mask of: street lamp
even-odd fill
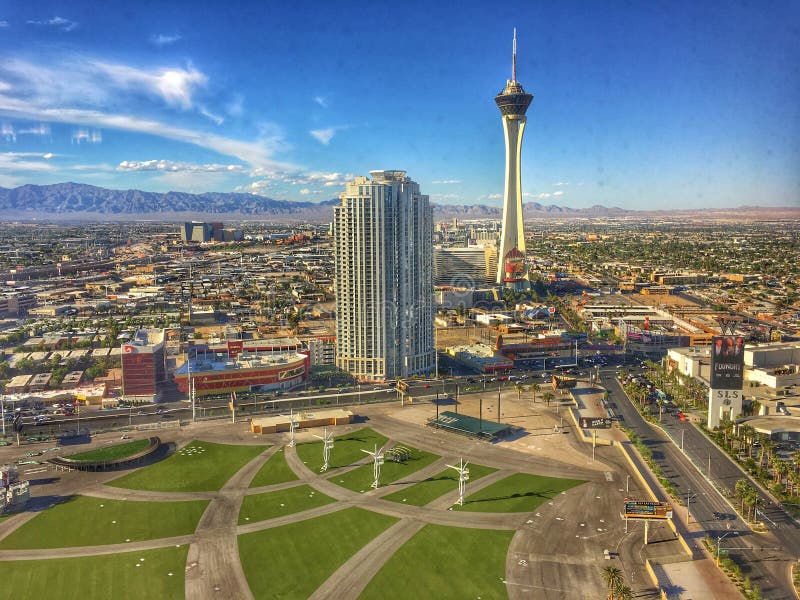
[[[720,555],[721,549],[721,541],[726,537],[731,534],[736,535],[739,533],[735,531],[729,531],[721,536],[717,537],[716,565],[719,566]],[[730,527],[730,524],[727,525]]]

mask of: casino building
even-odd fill
[[[165,331],[161,329],[143,329],[135,332],[132,338],[121,346],[122,380],[122,393],[126,400],[154,402],[158,400],[161,394],[163,386],[167,379],[165,344]]]
[[[223,347],[213,347],[203,350],[193,349],[187,361],[174,372],[174,380],[182,393],[190,394],[193,386],[196,396],[228,394],[232,392],[281,390],[294,387],[307,379],[310,366],[309,351],[300,351],[301,345],[297,340],[259,340],[250,342],[230,341]]]

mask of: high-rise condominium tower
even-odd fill
[[[432,253],[433,217],[428,196],[420,194],[418,184],[406,176],[405,171],[370,171],[371,178],[359,177],[346,185],[346,190],[340,194],[341,205],[334,208],[336,306],[337,310],[336,333],[337,365],[363,381],[382,381],[430,371],[434,365],[433,314],[433,276]]]
[[[521,182],[521,148],[526,119],[526,112],[534,96],[527,93],[516,79],[516,30],[513,42],[512,67],[512,76],[501,93],[495,97],[495,101],[501,112],[505,138],[506,153],[503,222],[498,255],[499,261],[497,276],[497,283],[517,288],[526,286],[525,243],[523,224]]]

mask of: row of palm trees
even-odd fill
[[[754,459],[754,454],[756,447],[758,453],[755,461],[757,469],[770,471],[774,486],[779,486],[781,492],[789,496],[800,496],[800,450],[795,451],[789,460],[781,458],[776,452],[776,444],[769,436],[756,432],[753,427],[745,424],[737,426],[731,421],[726,419],[720,424],[721,444],[726,450],[735,455],[746,452],[748,459]]]
[[[527,386],[518,384],[516,388],[518,395],[518,401],[521,397],[523,392],[531,392],[533,403],[536,403],[537,394],[541,392],[541,385],[537,383],[533,383]],[[546,402],[548,407],[555,397],[553,392],[548,390],[542,395],[542,399]]]
[[[606,566],[601,571],[601,576],[609,591],[608,600],[632,600],[634,596],[633,590],[625,582],[623,574],[619,568],[612,566]]]

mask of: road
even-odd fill
[[[683,497],[690,499],[689,508],[692,521],[700,526],[707,536],[714,538],[725,535],[722,548],[738,548],[729,551],[732,558],[743,565],[744,575],[760,588],[764,598],[794,600],[795,596],[791,590],[790,562],[797,559],[800,546],[800,533],[795,523],[780,509],[772,508],[766,513],[778,526],[765,534],[753,533],[738,516],[734,519],[715,516],[720,514],[735,515],[730,504],[697,469],[679,447],[682,430],[685,451],[697,458],[699,464],[707,464],[710,452],[712,474],[719,483],[731,488],[743,475],[727,456],[722,453],[691,424],[680,422],[670,415],[668,429],[675,439],[671,438],[660,429],[646,422],[627,397],[616,378],[614,369],[601,369],[601,383],[609,392],[609,399],[618,415],[622,416],[626,426],[633,430],[652,451],[654,460],[677,488]],[[781,550],[765,550],[779,546]]]

